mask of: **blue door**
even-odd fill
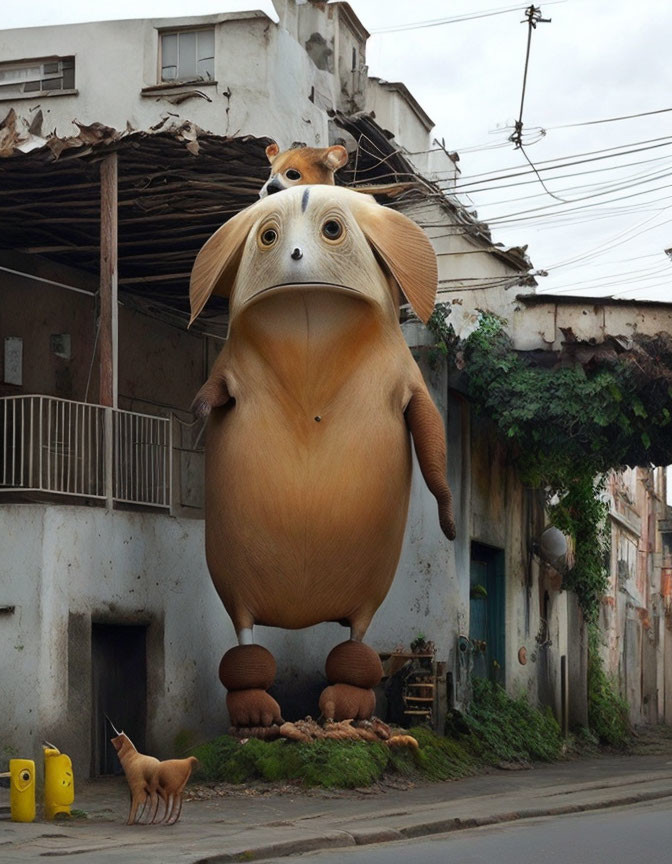
[[[478,543],[472,543],[470,569],[470,621],[469,634],[472,645],[473,659],[472,675],[504,684],[505,648],[505,593],[504,550]]]

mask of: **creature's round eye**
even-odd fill
[[[277,231],[273,228],[266,228],[262,233],[260,239],[262,245],[268,247],[272,246],[276,242],[278,235]]]
[[[302,176],[300,172],[295,169],[289,169],[284,173],[287,179],[295,181],[300,180]]]
[[[324,237],[330,240],[336,240],[340,238],[343,233],[343,224],[338,220],[330,217],[322,226],[322,233]]]
[[[27,770],[23,770],[20,775],[20,779],[25,782],[29,781],[30,779],[30,774]]]

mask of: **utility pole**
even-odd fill
[[[516,149],[522,147],[523,113],[526,88],[532,33],[536,28],[538,23],[551,23],[552,18],[546,19],[541,17],[541,7],[536,7],[532,5],[526,9],[525,14],[528,25],[528,34],[521,99],[519,117],[515,124],[514,131],[508,139],[514,144]],[[521,23],[525,23],[524,19]]]

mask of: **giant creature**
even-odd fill
[[[253,643],[254,624],[296,629],[332,620],[350,627],[350,639],[333,648],[325,664],[329,684],[320,697],[320,710],[327,719],[370,718],[375,702],[372,689],[383,674],[377,654],[362,642],[373,615],[388,592],[398,563],[407,515],[412,470],[411,437],[426,484],[437,499],[440,525],[449,540],[455,537],[451,495],[446,479],[446,451],[444,425],[397,323],[401,292],[425,323],[433,310],[437,281],[436,255],[424,232],[408,218],[351,189],[316,185],[294,187],[264,198],[231,218],[207,241],[194,262],[190,291],[193,322],[213,293],[229,298],[229,335],[210,376],[195,398],[195,410],[208,419],[206,451],[206,556],[213,582],[235,626],[239,644],[223,655],[219,676],[228,689],[227,704],[233,726],[267,726],[282,721],[279,705],[266,691],[275,678],[275,661],[268,650]]]

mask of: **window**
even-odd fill
[[[9,98],[47,91],[69,91],[75,89],[74,76],[75,72],[74,57],[57,58],[30,60],[17,63],[0,63],[0,98]]]
[[[214,80],[214,28],[205,30],[190,30],[161,34],[161,81]]]

